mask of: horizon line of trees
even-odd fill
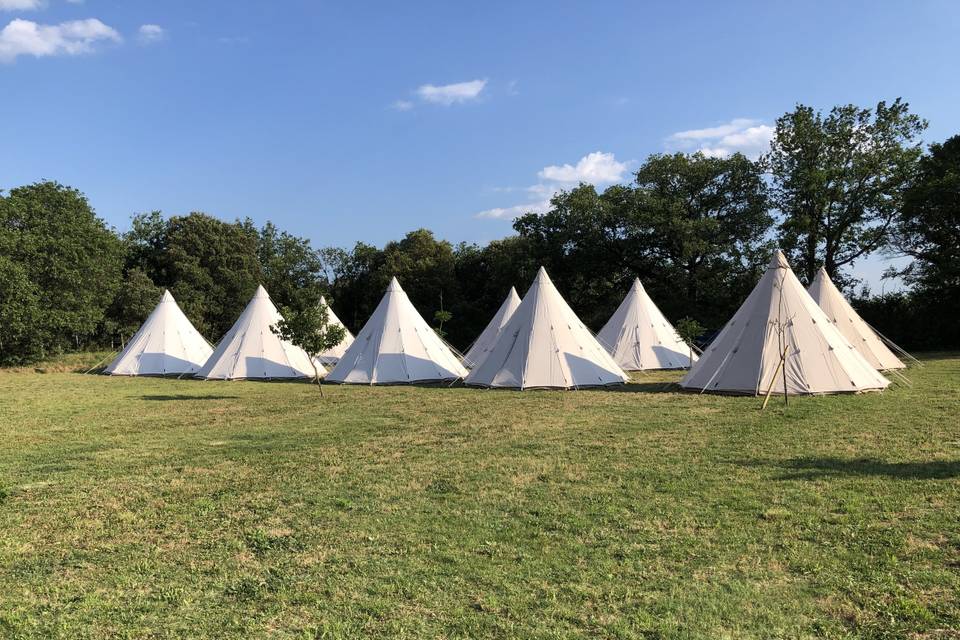
[[[129,232],[118,234],[97,217],[80,191],[54,182],[41,182],[0,192],[0,364],[27,364],[64,351],[118,345],[133,334],[157,302],[163,288],[169,289],[194,325],[214,343],[228,330],[258,284],[264,285],[278,306],[298,311],[325,295],[348,328],[356,333],[374,309],[391,277],[397,277],[424,318],[434,321],[453,345],[464,350],[483,328],[512,285],[523,291],[542,264],[583,322],[597,331],[618,305],[634,277],[640,277],[651,296],[674,323],[688,316],[713,332],[723,326],[756,283],[774,246],[782,248],[802,281],[810,282],[821,265],[848,294],[855,292],[854,264],[877,251],[912,258],[908,267],[887,275],[901,277],[910,290],[874,297],[865,289],[853,301],[866,319],[906,347],[930,349],[960,347],[960,135],[924,150],[919,139],[927,124],[899,99],[868,109],[845,104],[824,113],[802,105],[778,119],[769,152],[754,161],[740,154],[719,158],[683,153],[651,155],[637,170],[631,183],[611,186],[601,192],[587,184],[556,194],[547,213],[523,215],[514,221],[514,235],[482,245],[437,240],[429,230],[418,229],[379,248],[360,242],[350,249],[316,247],[268,223],[258,228],[250,219],[228,222],[200,212],[167,217],[158,212],[135,215]]]

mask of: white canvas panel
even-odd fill
[[[610,319],[597,335],[598,340],[624,370],[631,371],[686,368],[690,366],[690,347],[685,343],[646,292],[639,279],[635,279],[631,289]],[[693,354],[694,361],[698,358]]]
[[[321,304],[327,307],[328,313],[328,326],[342,326],[345,332],[343,340],[336,346],[321,353],[318,360],[325,365],[335,365],[354,341],[354,336],[342,323],[323,297],[321,297]]]
[[[206,379],[263,379],[314,378],[314,369],[306,352],[289,342],[281,339],[270,328],[283,319],[263,287],[259,286],[249,303],[196,376]],[[317,361],[317,370],[322,376],[327,370]]]
[[[327,377],[332,382],[364,384],[395,384],[448,381],[464,377],[467,371],[449,348],[416,310],[396,279],[393,278],[376,309]]]
[[[841,333],[874,368],[881,370],[903,369],[907,366],[885,345],[881,339],[853,308],[832,281],[824,268],[821,268],[808,290],[810,294]]]
[[[622,384],[628,377],[565,302],[549,278],[542,266],[530,289],[500,333],[493,347],[485,358],[465,379],[466,384],[489,387],[528,388],[557,388],[564,389]]]
[[[464,364],[469,368],[474,368],[479,365],[492,349],[503,328],[507,323],[520,303],[520,297],[512,286],[507,296],[489,323],[464,356]]]
[[[809,394],[855,392],[883,389],[890,383],[874,369],[840,333],[802,286],[790,268],[782,252],[777,251],[760,281],[735,314],[680,383],[684,388],[726,393],[763,394],[773,381],[776,391],[782,393],[784,374],[788,394]],[[774,377],[784,349],[786,350],[785,372]]]
[[[197,373],[214,350],[184,314],[169,291],[164,291],[162,298],[135,335],[128,342],[123,350],[103,372],[112,375],[179,375]]]

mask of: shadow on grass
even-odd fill
[[[650,382],[634,382],[602,388],[607,391],[625,393],[677,393],[683,391],[681,387],[675,382],[663,381],[660,382],[652,381]]]
[[[537,387],[530,387],[524,390],[510,387],[485,387],[477,385],[468,385],[458,382],[450,388],[463,388],[484,391],[507,392],[535,391],[558,392],[576,392],[643,393],[647,394],[658,393],[671,393],[683,391],[675,382],[634,382],[622,384],[595,386],[585,386],[577,388],[565,389]]]
[[[150,401],[184,401],[207,400],[239,399],[239,396],[225,395],[216,395],[194,396],[179,394],[175,395],[144,395],[140,397],[140,399]]]
[[[894,463],[872,458],[861,458],[851,459],[832,457],[805,457],[779,461],[771,460],[765,461],[761,460],[740,462],[741,466],[758,466],[777,467],[788,471],[776,478],[780,480],[810,480],[823,478],[859,476],[863,477],[878,476],[906,480],[945,479],[960,477],[960,460],[938,460],[926,462],[900,462]]]

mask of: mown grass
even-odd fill
[[[909,373],[915,385],[869,395],[793,399],[785,410],[779,400],[761,414],[758,399],[681,394],[664,386],[678,374],[647,375],[623,390],[521,393],[460,388],[326,387],[323,400],[309,384],[106,378],[61,370],[0,372],[0,638],[355,638],[359,637],[636,638],[956,638],[960,617],[960,358],[940,354]]]

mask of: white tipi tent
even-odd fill
[[[103,372],[112,375],[176,375],[196,373],[214,350],[184,314],[169,291],[164,291],[160,301],[123,350]]]
[[[775,382],[775,392],[782,393],[784,377],[788,394],[808,394],[854,392],[882,389],[891,384],[873,368],[840,333],[803,287],[790,268],[782,252],[777,251],[760,281],[739,309],[680,383],[683,388],[723,393],[762,394]],[[781,357],[786,350],[784,366],[780,367]]]
[[[336,364],[354,340],[354,336],[350,332],[342,323],[322,296],[320,304],[326,307],[328,312],[328,326],[338,326],[343,327],[345,332],[344,337],[340,344],[320,354],[318,360],[326,365],[332,365]]]
[[[306,352],[289,342],[283,340],[271,330],[282,318],[263,286],[258,286],[254,296],[196,376],[205,379],[273,379],[314,377],[314,369]],[[317,370],[321,375],[326,371],[321,364],[316,363]]]
[[[542,266],[532,285],[509,321],[503,328],[495,344],[481,364],[473,370],[465,380],[466,384],[489,387],[528,388],[574,388],[625,383],[627,376],[578,318],[556,289]]]
[[[467,372],[449,348],[419,314],[395,278],[393,278],[378,306],[326,379],[332,382],[366,384],[393,384],[447,381],[464,377]]]
[[[493,347],[501,331],[512,316],[514,312],[519,305],[521,300],[514,287],[511,288],[507,296],[491,320],[464,356],[463,361],[468,368],[474,368],[480,364]]]
[[[610,352],[614,359],[624,370],[633,371],[660,369],[677,369],[689,367],[691,362],[691,349],[677,333],[648,295],[637,277],[626,297],[616,311],[597,335],[597,340]]]
[[[875,369],[882,370],[901,369],[907,367],[882,341],[870,327],[856,312],[830,279],[825,269],[821,268],[808,289],[810,294],[842,334]]]

